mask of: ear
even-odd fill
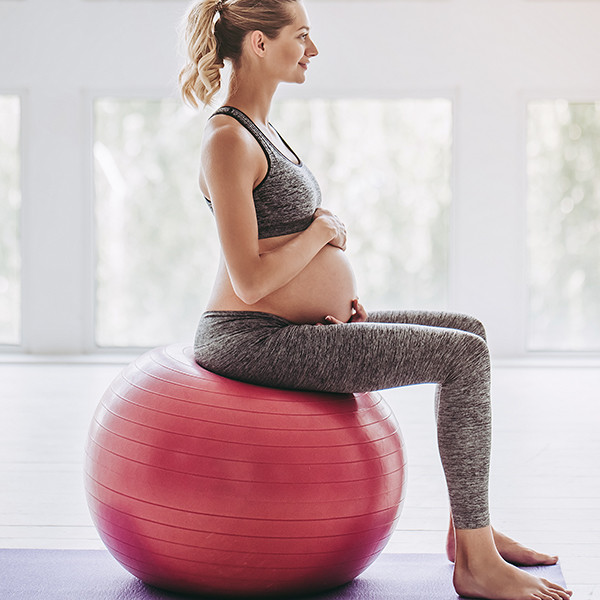
[[[256,55],[261,57],[264,55],[266,48],[266,38],[264,34],[258,30],[254,30],[249,35],[249,44],[251,49]]]

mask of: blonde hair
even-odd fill
[[[293,17],[288,5],[298,0],[200,0],[192,5],[187,14],[184,23],[184,39],[187,50],[187,60],[179,75],[179,83],[184,101],[196,108],[201,104],[208,105],[221,87],[221,70],[225,60],[231,60],[234,66],[239,66],[245,35],[252,31],[259,30],[271,39],[276,39],[282,28],[293,23]]]

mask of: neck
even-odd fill
[[[224,104],[235,107],[242,111],[257,124],[263,126],[266,130],[268,127],[269,115],[272,99],[277,88],[277,82],[265,82],[263,78],[254,77],[247,71],[239,71],[233,73],[229,92]]]

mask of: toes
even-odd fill
[[[561,586],[557,584],[542,578],[541,580],[548,588],[548,593],[554,594],[558,600],[569,600],[572,594],[571,590],[566,590]]]
[[[545,600],[563,600],[560,594],[551,590],[545,590],[541,595],[544,599]]]
[[[537,591],[533,593],[533,597],[540,600],[569,600],[570,596],[570,593],[568,593],[559,586],[550,583],[543,579],[541,579],[542,583],[545,584],[546,588]],[[553,589],[550,588],[551,585]]]
[[[555,565],[558,561],[558,556],[550,556],[550,555],[537,552],[531,549],[525,549],[522,556],[522,560],[524,564],[529,565]]]

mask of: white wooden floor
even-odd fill
[[[531,546],[560,555],[564,575],[577,600],[600,598],[600,368],[523,368],[495,367],[493,381],[494,415],[494,441],[491,486],[492,513],[495,526]],[[82,488],[82,455],[87,426],[99,397],[121,367],[117,365],[81,364],[0,364],[0,548],[102,548],[88,515]],[[433,386],[420,386],[384,392],[402,425],[409,455],[409,488],[400,526],[386,552],[443,553],[447,516],[445,487],[437,453],[433,420]]]

